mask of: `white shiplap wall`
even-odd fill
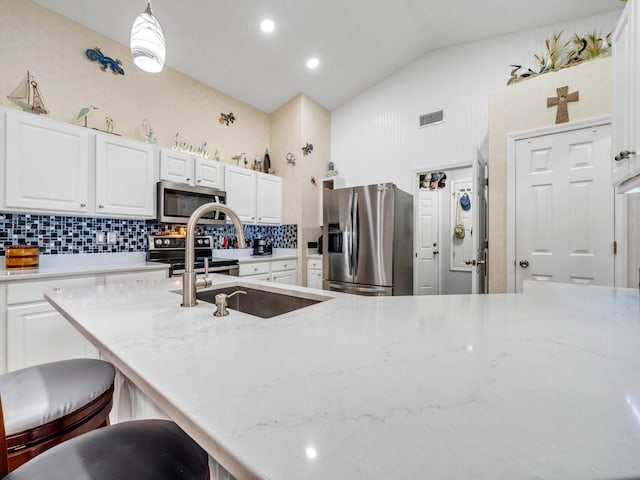
[[[607,33],[613,30],[622,10],[616,10],[609,13],[577,20],[568,23],[529,30],[439,50],[429,53],[332,111],[331,132],[331,157],[340,173],[353,185],[389,181],[395,182],[400,188],[410,192],[414,191],[412,183],[415,170],[448,164],[469,163],[476,158],[476,148],[486,140],[488,121],[488,92],[505,85],[510,73],[510,64],[534,65],[534,54],[543,52],[545,38],[554,32],[565,31],[567,38],[574,33],[586,34],[595,30]],[[444,108],[446,123],[418,129],[418,116]]]

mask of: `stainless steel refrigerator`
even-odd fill
[[[323,193],[323,289],[371,296],[394,295],[411,295],[413,291],[413,196],[400,190],[392,183],[379,184],[330,190]]]

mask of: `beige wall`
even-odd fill
[[[270,126],[267,114],[167,67],[160,74],[150,74],[135,68],[128,48],[40,6],[29,0],[0,0],[0,105],[15,107],[6,97],[20,82],[28,69],[36,75],[51,118],[72,122],[81,108],[91,104],[100,108],[90,117],[89,126],[103,129],[106,114],[113,118],[116,132],[126,137],[143,140],[142,120],[148,117],[161,146],[170,147],[176,131],[182,140],[198,145],[206,140],[211,157],[217,146],[226,162],[233,155],[244,152],[251,161],[256,156],[263,158],[265,148],[269,146]],[[99,70],[99,63],[87,60],[84,50],[98,46],[106,56],[121,59],[125,75],[118,76]],[[238,121],[228,127],[218,123],[220,112],[233,112]]]
[[[81,108],[90,105],[100,107],[89,118],[89,127],[104,129],[106,115],[113,118],[116,132],[126,137],[144,140],[142,121],[148,118],[161,146],[170,147],[177,131],[181,140],[199,146],[206,140],[210,157],[218,147],[224,161],[230,163],[231,156],[244,152],[251,163],[256,156],[262,159],[266,148],[270,149],[271,162],[276,174],[284,177],[283,206],[283,224],[298,224],[298,246],[306,253],[306,242],[319,236],[318,211],[318,190],[311,183],[311,177],[320,178],[326,172],[330,149],[330,112],[301,93],[270,115],[263,112],[168,67],[158,74],[145,73],[133,65],[128,47],[115,42],[81,25],[48,10],[29,0],[0,0],[0,105],[17,108],[5,97],[17,87],[28,70],[36,76],[51,118],[73,122]],[[106,56],[121,60],[125,75],[119,76],[99,70],[99,64],[86,59],[85,49],[99,47]],[[218,119],[221,113],[233,112],[237,120],[231,127],[220,124]],[[315,146],[312,154],[304,157],[301,148],[307,141]],[[297,157],[297,166],[288,165],[285,158],[289,151]],[[299,280],[305,281],[304,257],[301,252]]]
[[[580,101],[569,105],[570,122],[611,115],[611,58],[606,58],[586,62],[577,66],[546,74],[505,87],[491,93],[489,99],[489,264],[488,272],[490,293],[506,292],[506,252],[507,242],[506,219],[507,185],[506,169],[507,165],[507,134],[529,131],[555,125],[556,108],[547,108],[546,101],[547,97],[555,96],[557,88],[567,85],[571,91],[579,90],[580,94]]]
[[[315,241],[320,234],[319,207],[319,186],[312,183],[312,178],[318,180],[326,174],[330,148],[330,112],[301,93],[270,115],[271,129],[272,160],[276,159],[275,164],[276,172],[284,177],[284,200],[283,223],[298,224],[298,259],[300,266],[298,276],[301,284],[306,285],[306,247],[308,241]],[[314,146],[311,154],[304,156],[301,149],[308,142]],[[286,156],[290,151],[296,158],[296,165],[287,164]]]

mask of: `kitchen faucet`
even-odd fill
[[[185,270],[182,276],[182,307],[192,307],[196,305],[196,288],[211,285],[211,281],[207,278],[199,279],[194,271],[195,243],[195,230],[197,223],[202,216],[213,211],[223,212],[230,217],[234,225],[238,241],[238,248],[245,248],[246,244],[243,229],[239,218],[236,212],[229,207],[221,203],[216,202],[212,202],[203,205],[196,209],[191,215],[188,221],[187,225],[185,249]]]

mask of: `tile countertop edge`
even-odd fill
[[[49,255],[41,255],[39,261],[39,267],[32,269],[6,269],[3,264],[0,270],[0,283],[16,282],[61,277],[97,275],[111,273],[122,273],[149,270],[168,270],[169,265],[160,263],[146,261],[146,253],[105,253],[103,254],[74,254],[53,256]]]

